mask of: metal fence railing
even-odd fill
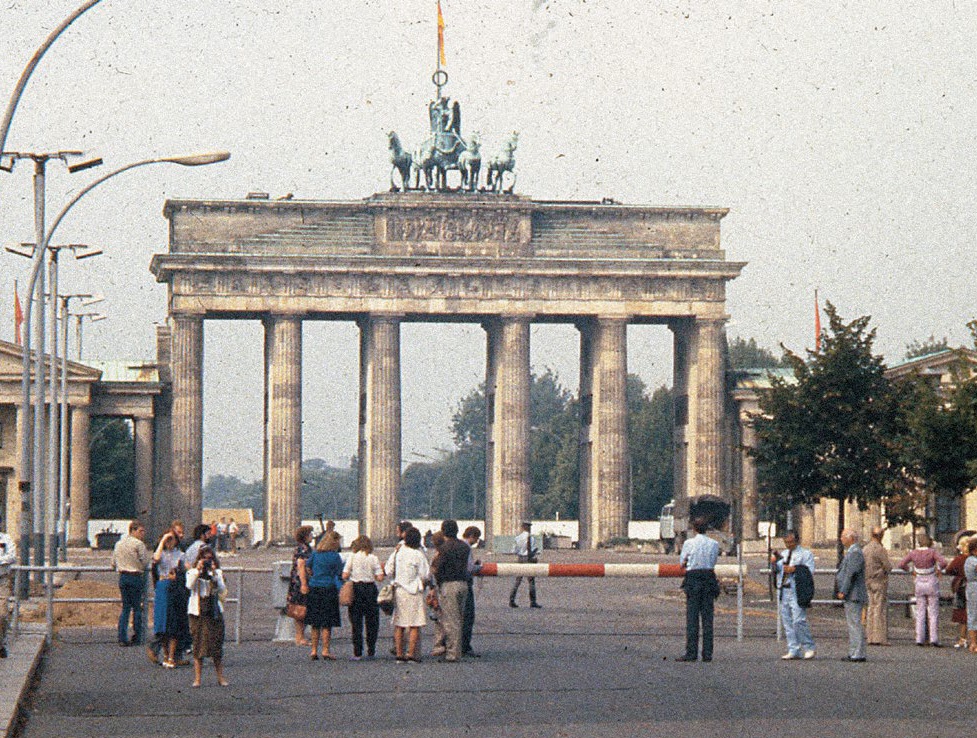
[[[57,574],[114,573],[116,571],[108,566],[89,566],[61,564],[56,566],[28,565],[12,565],[10,570],[14,577],[13,588],[14,595],[9,598],[12,609],[11,630],[15,636],[19,634],[21,625],[20,610],[25,601],[15,595],[21,591],[23,577],[33,572],[41,573],[43,581],[45,609],[45,637],[50,643],[54,632],[54,605],[64,603],[113,603],[121,606],[121,597],[56,597],[54,579]],[[240,644],[241,634],[242,607],[244,596],[244,574],[249,573],[271,573],[272,568],[232,567],[221,568],[228,582],[229,593],[224,601],[225,617],[229,615],[233,644]],[[144,606],[153,603],[152,588],[147,586],[147,595],[144,601]]]

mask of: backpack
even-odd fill
[[[814,597],[815,587],[813,573],[806,565],[796,565],[793,578],[797,601],[800,606],[805,608],[809,607]]]

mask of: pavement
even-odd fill
[[[507,607],[509,580],[484,580],[477,590],[478,614],[474,643],[482,657],[449,665],[426,656],[421,664],[402,665],[389,656],[390,620],[382,619],[378,660],[352,662],[347,626],[334,631],[335,662],[309,661],[307,649],[270,642],[275,620],[267,602],[268,574],[246,578],[242,645],[225,647],[227,688],[218,688],[212,668],[205,667],[203,688],[190,689],[191,669],[166,670],[150,665],[143,649],[116,647],[113,629],[63,629],[45,654],[33,690],[24,702],[20,736],[212,736],[316,735],[397,738],[404,736],[559,736],[670,736],[691,731],[700,736],[821,735],[841,729],[864,736],[933,736],[971,729],[977,720],[977,708],[968,690],[977,661],[964,651],[915,647],[908,621],[893,607],[893,647],[871,648],[867,664],[842,663],[848,645],[838,609],[814,609],[811,619],[819,654],[813,661],[782,662],[771,605],[748,602],[744,641],[735,640],[735,596],[718,600],[716,654],[712,664],[675,662],[684,645],[684,603],[675,580],[538,579],[540,610],[528,609],[524,582],[518,610]],[[547,560],[609,561],[650,560],[606,552],[552,554]],[[282,554],[258,552],[225,563],[267,564]],[[8,684],[8,659],[0,663],[3,684]],[[430,652],[431,627],[424,634],[424,653]],[[948,629],[942,640],[953,643]]]

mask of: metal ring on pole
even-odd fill
[[[448,75],[446,71],[442,69],[438,69],[433,73],[432,77],[432,81],[438,88],[442,87],[447,84],[448,80]]]

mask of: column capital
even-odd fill
[[[400,312],[372,312],[359,316],[356,321],[360,328],[367,324],[400,324],[405,318],[407,314]]]

